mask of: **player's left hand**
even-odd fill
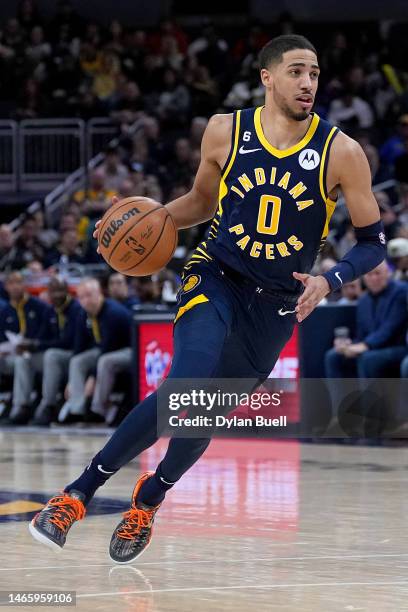
[[[326,279],[322,276],[314,276],[297,272],[293,272],[294,278],[302,283],[305,289],[301,296],[299,297],[296,308],[296,316],[299,323],[303,321],[314,309],[320,302],[330,291],[329,285]]]

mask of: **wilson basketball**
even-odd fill
[[[106,212],[102,219],[99,227],[98,240],[100,253],[111,267],[117,271],[130,276],[143,276],[152,274],[157,272],[165,266],[171,258],[177,245],[177,230],[173,220],[165,206],[149,198],[141,197],[129,197],[119,201]]]

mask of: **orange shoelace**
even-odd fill
[[[120,530],[117,531],[116,535],[121,538],[128,539],[133,539],[135,535],[139,534],[141,529],[149,527],[152,518],[154,514],[154,511],[146,511],[142,509],[138,508],[132,508],[122,515],[127,520],[127,524],[123,525]]]
[[[50,521],[64,531],[71,525],[74,520],[82,520],[86,514],[86,510],[82,502],[79,500],[66,495],[62,495],[60,496],[56,496],[49,500],[46,506],[56,506],[58,509],[50,519]]]

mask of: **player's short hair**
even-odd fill
[[[284,53],[295,49],[307,49],[313,51],[317,56],[317,52],[313,44],[308,39],[301,35],[289,34],[291,35],[282,35],[274,38],[264,45],[259,54],[259,65],[261,69],[270,67],[272,64],[276,64],[281,62]]]

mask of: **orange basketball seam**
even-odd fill
[[[167,222],[169,218],[170,218],[174,226],[174,222],[167,210],[166,211],[166,219],[164,223],[160,233],[155,243],[151,248],[149,252],[136,264],[130,267],[123,270],[124,273],[134,269],[135,268],[141,264],[152,252],[155,248],[159,241],[164,231]],[[174,254],[174,249],[173,252]]]

